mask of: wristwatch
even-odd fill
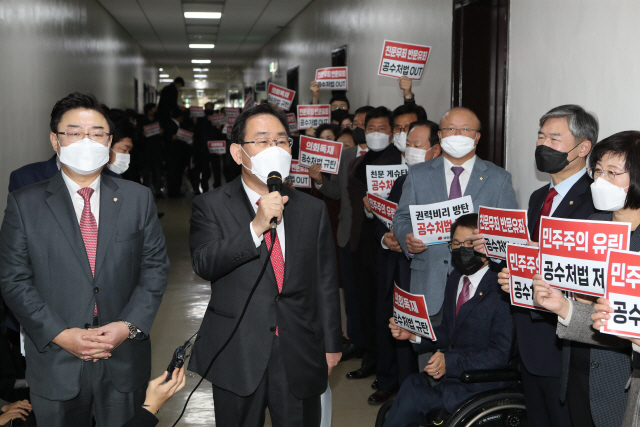
[[[123,323],[128,327],[129,331],[128,339],[134,339],[137,335],[139,331],[137,327],[128,321],[122,320]]]
[[[409,98],[404,97],[406,98],[403,98],[407,101],[414,101],[415,103],[415,95],[413,92]]]

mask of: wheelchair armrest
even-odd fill
[[[494,370],[480,370],[463,372],[460,378],[461,382],[466,383],[502,382],[507,381],[516,381],[520,380],[520,372],[515,369],[498,369]]]

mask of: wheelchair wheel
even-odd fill
[[[375,427],[381,427],[383,426],[386,419],[387,415],[390,410],[393,403],[394,399],[390,399],[381,406],[379,410],[376,418]]]
[[[487,427],[527,427],[527,419],[526,408],[524,404],[524,398],[521,393],[504,391],[496,393],[493,391],[487,393],[481,394],[468,401],[455,411],[446,422],[445,427],[474,427],[478,426]]]

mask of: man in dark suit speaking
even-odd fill
[[[61,168],[50,180],[28,186],[9,194],[0,236],[0,283],[3,298],[26,332],[25,347],[27,363],[26,377],[31,390],[31,401],[39,424],[50,426],[91,426],[94,418],[98,427],[122,425],[143,402],[151,368],[151,348],[148,335],[166,287],[168,264],[163,236],[151,191],[138,184],[100,174],[108,160],[113,126],[102,106],[92,94],[74,93],[56,103],[51,114],[51,143],[60,158]]]
[[[206,377],[212,383],[217,426],[263,426],[265,419],[265,408],[269,408],[273,426],[320,426],[320,395],[326,390],[328,374],[340,359],[342,345],[337,274],[333,242],[327,211],[323,201],[283,186],[282,193],[268,191],[267,178],[273,170],[288,177],[290,167],[292,139],[288,135],[286,118],[267,103],[245,110],[237,119],[232,130],[230,152],[236,163],[242,166],[242,175],[224,186],[195,198],[192,211],[190,241],[193,268],[198,275],[211,282],[212,295],[193,352],[189,369],[203,375],[213,357],[228,338],[238,320],[271,247],[270,220],[277,217],[277,234],[269,265],[250,302],[245,316],[230,343],[217,359]]]

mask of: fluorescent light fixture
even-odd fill
[[[210,64],[211,62],[211,60],[205,59],[193,59],[190,61],[194,64]]]
[[[215,45],[213,44],[189,44],[189,48],[198,49],[213,49]]]
[[[169,74],[159,74],[159,77],[162,78],[168,78],[169,76]]]
[[[196,72],[207,72],[210,70],[207,68],[193,68],[193,71]]]
[[[157,70],[162,71],[163,71],[163,68],[160,68]]]
[[[194,78],[206,78],[207,76],[207,74],[194,74]]]
[[[158,81],[163,82],[173,82],[173,79],[161,79]]]
[[[184,12],[184,17],[190,19],[220,19],[222,14],[220,13],[222,12]]]

